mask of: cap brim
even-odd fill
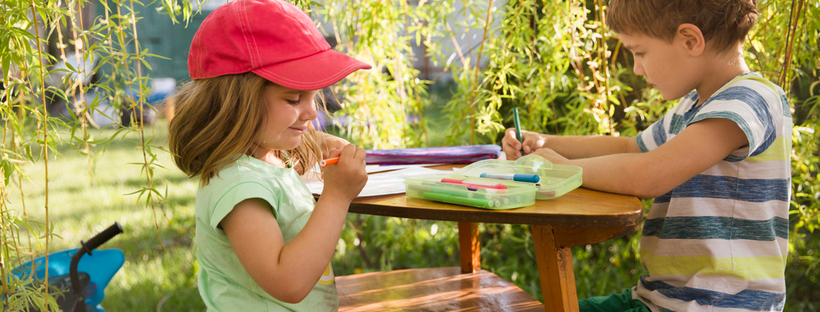
[[[307,57],[280,63],[252,70],[252,72],[270,81],[282,86],[298,90],[317,90],[331,85],[343,79],[350,74],[357,70],[373,68],[371,66],[339,52],[330,49]]]

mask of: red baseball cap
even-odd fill
[[[303,11],[289,3],[279,0],[236,0],[219,7],[207,16],[194,36],[188,58],[189,75],[194,79],[205,79],[224,75],[251,72],[279,85],[298,90],[317,90],[332,85],[358,69],[370,69],[371,66],[339,52],[332,50],[313,22]]]

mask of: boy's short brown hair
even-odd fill
[[[706,41],[711,41],[716,51],[722,52],[743,41],[757,19],[759,12],[756,7],[756,0],[612,0],[607,9],[606,23],[614,32],[629,34],[640,34],[664,40],[671,42],[681,24],[688,23],[695,25],[701,30]]]

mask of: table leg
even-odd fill
[[[543,298],[546,311],[579,311],[572,260],[571,250],[569,246],[560,246],[556,243],[555,230],[553,226],[548,226],[532,225],[532,234],[534,239],[537,261],[542,290]]]
[[[458,222],[459,250],[461,269],[462,273],[472,273],[480,270],[480,243],[479,238],[478,223],[466,222]]]

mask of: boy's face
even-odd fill
[[[620,34],[620,38],[625,47],[631,51],[634,57],[634,73],[643,76],[651,87],[658,89],[666,100],[674,100],[682,97],[694,90],[697,85],[695,81],[697,67],[691,61],[690,55],[686,52],[684,44],[678,36],[670,43],[660,39],[653,38],[639,34]]]
[[[295,148],[301,143],[302,135],[308,130],[308,126],[311,121],[317,118],[317,112],[314,99],[319,90],[307,91],[300,91],[276,85],[270,84],[265,87],[264,94],[267,107],[266,117],[257,133],[256,144],[261,147],[272,150],[289,150]]]

